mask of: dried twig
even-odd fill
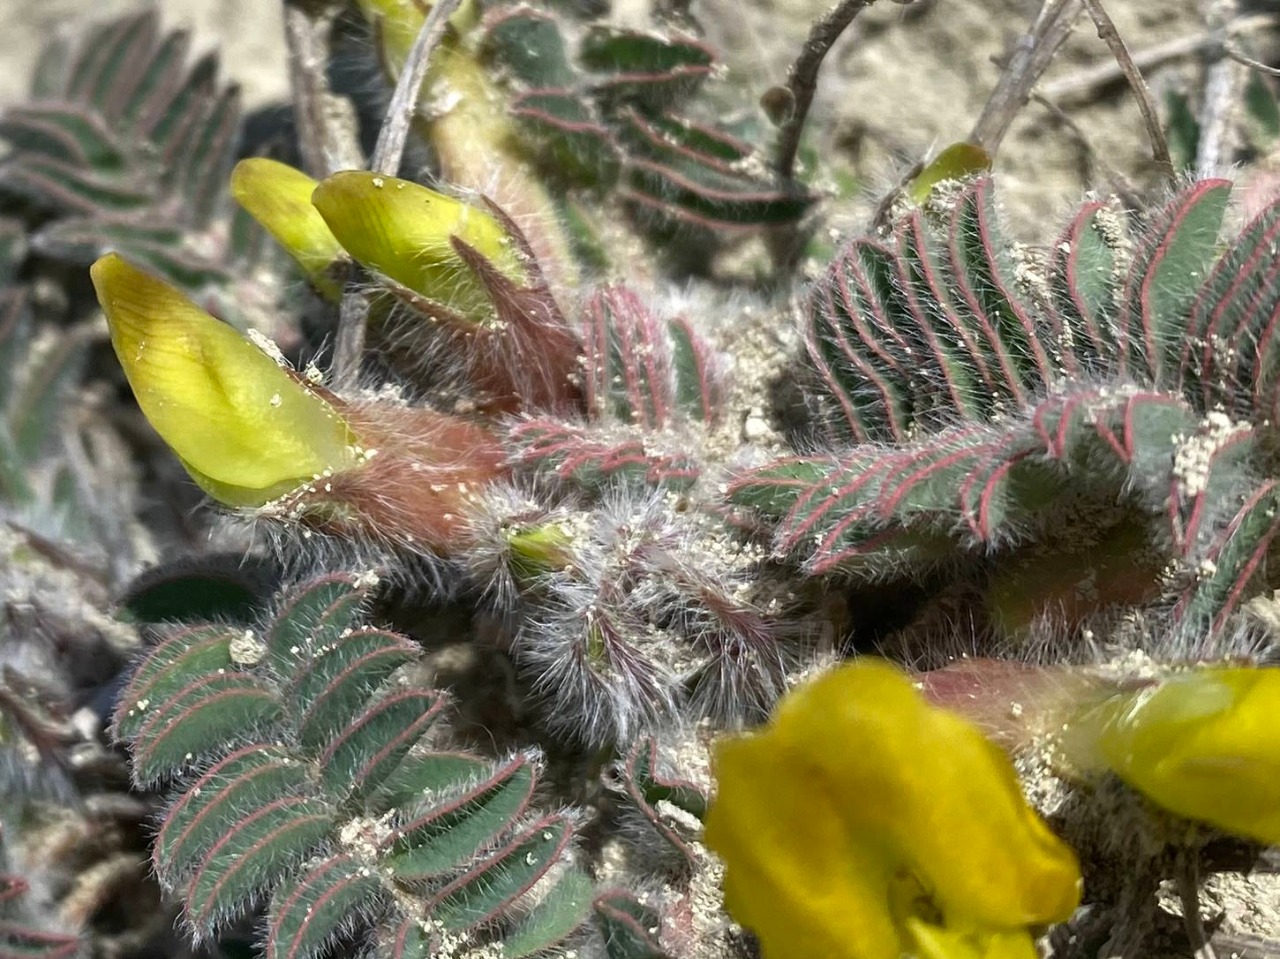
[[[1083,8],[1083,0],[1045,0],[1034,22],[1019,40],[969,137],[970,142],[982,147],[989,155],[994,156],[1016,115],[1028,101],[1032,89],[1062,44],[1066,40]]]
[[[1179,858],[1176,880],[1184,927],[1193,951],[1194,959],[1216,959],[1216,952],[1205,929],[1200,913],[1199,890],[1199,849],[1192,851],[1185,851]]]
[[[1280,940],[1255,935],[1239,933],[1226,933],[1218,931],[1210,935],[1209,943],[1217,954],[1231,957],[1231,959],[1280,959]]]
[[[304,4],[299,0],[290,0],[284,7],[285,35],[299,144],[305,171],[319,179],[339,170],[363,167],[363,157],[359,148],[354,109],[346,99],[335,96],[329,89],[326,75],[335,11]]]
[[[432,54],[444,35],[449,18],[461,0],[437,0],[425,20],[407,56],[385,115],[370,163],[371,171],[394,175],[399,171],[408,135],[417,107],[417,102]],[[369,308],[368,296],[348,285],[341,301],[332,368],[334,384],[338,389],[349,388],[356,384],[363,355]]]
[[[1111,60],[1046,84],[1038,91],[1052,101],[1059,103],[1093,95],[1098,89],[1123,79],[1124,74],[1116,62]],[[1171,61],[1198,54],[1220,43],[1220,38],[1212,34],[1201,32],[1132,52],[1132,61],[1139,70],[1150,70]],[[1227,24],[1227,55],[1237,59],[1231,38],[1274,27],[1280,24],[1280,18],[1273,14],[1260,14],[1240,18]],[[1247,64],[1266,70],[1272,69],[1253,61]]]
[[[1095,169],[1108,185],[1110,190],[1132,207],[1140,206],[1140,195],[1122,172],[1108,162],[1104,153],[1095,148],[1090,136],[1082,126],[1056,104],[1038,93],[1033,93],[1030,99],[1046,109],[1054,120],[1067,130],[1075,138],[1083,152],[1086,165],[1082,178],[1084,183],[1093,184],[1096,178]]]
[[[1251,57],[1243,52],[1237,45],[1229,41],[1222,46],[1222,51],[1225,56],[1253,70],[1272,76],[1280,77],[1280,70]]]
[[[338,324],[335,336],[333,361],[331,367],[333,388],[340,390],[349,389],[357,385],[361,361],[363,357],[366,331],[369,312],[369,299],[365,292],[349,285],[341,299]]]
[[[1206,178],[1220,174],[1226,164],[1231,148],[1233,109],[1237,101],[1237,88],[1236,76],[1241,68],[1225,55],[1208,66],[1206,72],[1203,104],[1198,119],[1200,133],[1196,146],[1195,170],[1197,177]]]
[[[1098,35],[1108,46],[1137,100],[1151,145],[1154,159],[1168,178],[1172,179],[1175,173],[1167,141],[1160,123],[1155,104],[1149,89],[1110,17],[1099,0],[1084,0],[1085,6],[1094,22]]]
[[[1233,113],[1237,98],[1237,78],[1242,72],[1237,64],[1228,57],[1225,50],[1226,26],[1234,17],[1236,6],[1235,0],[1210,0],[1206,14],[1213,35],[1219,42],[1209,47],[1202,105],[1198,118],[1199,132],[1196,151],[1195,170],[1198,177],[1207,178],[1222,170],[1224,160],[1231,152],[1231,141],[1235,127]]]
[[[780,128],[778,150],[774,166],[779,176],[785,180],[791,180],[803,128],[817,88],[817,78],[824,58],[842,34],[862,10],[872,4],[876,0],[842,0],[827,15],[814,24],[799,55],[790,68],[784,90],[789,95],[788,112]]]
[[[461,0],[438,0],[432,7],[421,28],[402,68],[390,103],[384,118],[370,163],[371,171],[393,175],[398,173],[408,134],[416,110],[418,98],[432,54],[444,35],[448,20]]]
[[[1026,104],[1037,81],[1069,34],[1082,9],[1083,0],[1044,0],[1035,20],[1017,43],[969,136],[968,141],[980,147],[990,156],[994,156],[1018,111]],[[877,230],[888,224],[895,203],[905,187],[923,169],[924,163],[920,163],[905,172],[896,186],[883,197],[873,217],[873,225]]]

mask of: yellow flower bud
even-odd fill
[[[339,469],[354,463],[351,430],[330,405],[232,328],[199,309],[178,291],[113,254],[98,259],[90,272],[109,325],[113,345],[143,413],[201,487],[217,500],[232,506],[260,506],[296,488],[325,471]]]
[[[570,239],[555,214],[555,204],[541,181],[527,168],[527,158],[515,140],[506,94],[477,54],[474,43],[483,10],[475,0],[463,0],[448,20],[452,30],[434,50],[420,94],[420,128],[435,154],[441,179],[458,187],[483,193],[519,223],[542,271],[553,287],[577,285]],[[429,5],[418,0],[357,0],[357,5],[373,29],[381,60],[393,77],[398,75],[426,18]]]
[[[1082,720],[1081,726],[1097,730],[1095,744],[1103,762],[1125,781],[1165,809],[1268,844],[1280,844],[1280,741],[1276,734],[1276,716],[1280,714],[1280,668],[1204,668],[1173,675],[1152,686],[1113,698]],[[1072,742],[1082,741],[1078,730]]]
[[[232,172],[230,188],[233,196],[248,213],[263,226],[302,267],[319,292],[327,298],[335,301],[341,296],[341,287],[330,268],[345,255],[343,249],[311,202],[318,181],[287,165],[267,158],[251,158],[240,161]]]
[[[1075,856],[1027,805],[1009,760],[960,716],[928,705],[903,673],[881,662],[863,661],[834,670],[788,695],[763,731],[719,744],[714,758],[719,790],[707,823],[707,842],[726,860],[725,902],[734,918],[760,935],[766,959],[818,956],[846,959],[898,959],[906,951],[929,957],[1034,957],[1030,927],[1068,919],[1078,903],[1080,876]]]
[[[919,205],[924,204],[937,184],[948,181],[965,180],[992,169],[992,158],[981,147],[967,142],[959,142],[946,147],[912,179],[906,184],[906,192],[912,201]]]
[[[572,538],[562,525],[555,522],[525,527],[517,527],[507,531],[505,539],[510,552],[511,564],[516,576],[525,581],[531,581],[541,575],[561,570],[573,562]]]
[[[325,179],[314,192],[313,204],[340,242],[355,259],[419,294],[444,305],[467,318],[482,320],[493,314],[487,289],[458,255],[451,242],[454,236],[476,249],[500,272],[519,284],[525,276],[517,252],[502,225],[487,212],[409,181],[366,172],[346,171]]]

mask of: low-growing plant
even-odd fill
[[[1002,229],[992,159],[980,144],[957,145],[926,166],[804,285],[791,272],[820,198],[769,154],[765,116],[727,128],[711,50],[684,28],[627,29],[528,4],[360,2],[369,46],[398,87],[369,170],[299,169],[259,155],[229,165],[233,102],[146,19],[103,29],[44,100],[7,120],[15,151],[0,170],[41,256],[70,257],[58,236],[81,234],[118,367],[172,459],[154,456],[148,434],[117,420],[155,485],[174,461],[221,510],[209,522],[216,545],[162,561],[125,587],[108,578],[137,661],[113,700],[111,734],[129,748],[133,795],[157,803],[151,864],[198,948],[225,951],[252,934],[268,957],[310,959],[349,949],[390,956],[796,957],[826,952],[862,959],[1033,955],[1047,927],[1054,956],[1148,955],[1163,881],[1176,883],[1189,954],[1208,948],[1197,896],[1202,872],[1222,882],[1280,839],[1273,712],[1276,566],[1277,202],[1240,224],[1225,179],[1179,182],[1141,214],[1092,196],[1045,246],[1013,242]],[[0,488],[16,510],[89,513],[55,481],[68,456],[28,441],[65,411],[67,390],[43,389],[26,348],[11,350],[15,389],[0,379]],[[75,195],[131,196],[137,148],[166,184],[137,199],[31,213],[42,164],[78,130],[78,151],[57,158]],[[772,286],[686,281],[755,241],[771,254]],[[315,294],[253,299],[239,245],[262,228],[298,268],[252,246],[253,283],[304,276]],[[431,174],[404,178],[394,141],[410,117]],[[194,245],[176,261],[156,225]],[[254,328],[262,302],[294,305]],[[0,700],[1,730],[26,715]],[[323,4],[293,13],[324,26]]]

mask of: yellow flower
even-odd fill
[[[485,257],[498,271],[519,284],[525,276],[517,253],[501,223],[485,211],[412,182],[366,172],[348,171],[327,178],[316,189],[311,200],[331,231],[355,259],[425,297],[445,305],[465,317],[482,320],[493,312],[487,289],[456,252],[451,241],[456,236]]]
[[[1203,668],[1173,675],[1156,684],[1112,699],[1084,716],[1070,741],[1079,749],[1082,743],[1097,750],[1097,757],[1067,757],[1081,766],[1096,765],[1097,759],[1160,806],[1183,816],[1210,823],[1231,833],[1270,844],[1280,844],[1280,740],[1276,732],[1276,718],[1280,713],[1280,668]]]
[[[267,158],[249,158],[239,162],[232,172],[230,190],[237,202],[267,230],[302,267],[321,294],[336,301],[341,293],[340,284],[330,268],[345,255],[343,249],[311,202],[318,181],[287,165]]]
[[[1027,805],[1006,756],[959,716],[927,704],[904,674],[883,662],[861,661],[832,671],[788,695],[764,730],[720,743],[714,759],[719,792],[708,818],[706,839],[726,863],[725,897],[731,915],[761,938],[765,959],[899,959],[906,954],[928,959],[1032,959],[1035,954],[1030,928],[1067,919],[1078,905],[1080,878],[1075,856]]]
[[[235,330],[199,309],[178,291],[113,254],[97,260],[90,272],[110,328],[112,343],[143,413],[197,482],[209,495],[231,506],[260,506],[298,487],[327,470],[336,470],[354,463],[351,430],[332,407]]]

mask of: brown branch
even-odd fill
[[[1115,61],[1111,60],[1046,84],[1039,91],[1047,98],[1056,102],[1070,101],[1074,98],[1089,96],[1099,89],[1124,78],[1123,72]],[[1201,32],[1132,52],[1132,61],[1137,68],[1144,71],[1153,69],[1171,61],[1198,54],[1220,43],[1221,39],[1213,33]],[[1228,42],[1226,53],[1236,59],[1234,46],[1229,38],[1275,27],[1280,22],[1280,18],[1273,14],[1259,14],[1236,19],[1227,24],[1226,31]],[[1255,62],[1247,64],[1266,70],[1271,69]]]
[[[804,125],[817,88],[817,79],[824,58],[839,38],[861,11],[872,4],[876,0],[842,0],[827,15],[814,24],[799,55],[790,68],[784,89],[784,95],[789,95],[788,112],[780,127],[778,149],[774,166],[777,173],[784,180],[792,179],[795,161]]]
[[[1175,173],[1168,146],[1151,93],[1140,71],[1135,65],[1128,49],[1100,0],[1084,0],[1085,6],[1094,22],[1098,35],[1108,46],[1137,101],[1151,146],[1153,157],[1166,177],[1173,179]]]
[[[1035,20],[1017,44],[970,134],[968,141],[983,148],[989,156],[995,156],[1016,115],[1026,104],[1036,83],[1070,33],[1083,8],[1083,0],[1045,0]]]

